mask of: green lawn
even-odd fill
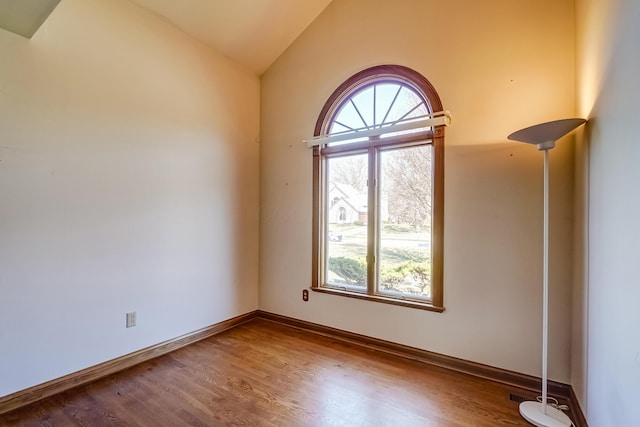
[[[430,250],[428,246],[429,233],[418,233],[410,231],[401,231],[384,229],[382,233],[382,245],[380,251],[380,267],[383,274],[381,288],[415,295],[430,296],[429,278],[417,273],[430,271]],[[329,242],[329,258],[346,258],[357,261],[366,270],[365,258],[367,250],[365,241],[367,232],[367,226],[346,225],[336,226],[330,227],[331,231],[342,233],[344,240]],[[330,271],[330,282],[338,284],[348,284],[349,280],[341,277],[335,272]],[[425,246],[417,246],[421,242]],[[405,242],[404,246],[401,242]]]

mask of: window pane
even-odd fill
[[[330,158],[326,159],[327,184],[325,206],[326,229],[327,233],[325,237],[326,261],[325,279],[328,284],[356,290],[366,291],[367,285],[367,268],[366,264],[367,246],[367,187],[368,163],[366,154],[358,154],[344,157]]]
[[[406,87],[402,87],[395,102],[394,102],[384,123],[389,124],[399,120],[414,117],[416,116],[415,110],[424,108],[420,105],[424,103],[423,102],[418,95],[417,95],[410,89]],[[425,107],[421,112],[426,110]],[[422,114],[426,114],[424,111]]]
[[[361,116],[367,127],[373,127],[374,121],[374,89],[372,86],[361,91],[352,97],[352,99],[358,111]]]
[[[344,102],[344,104],[335,116],[334,123],[336,122],[346,127],[353,129],[360,129],[366,126],[363,120],[358,113],[358,111],[350,101]]]
[[[379,125],[383,123],[388,123],[386,119],[387,119],[391,109],[397,100],[397,96],[399,96],[399,92],[403,87],[399,84],[384,83],[376,85],[376,125]]]
[[[378,250],[378,292],[389,295],[402,296],[409,298],[431,299],[431,278],[432,182],[432,145],[423,145],[380,152],[380,158],[379,229],[380,242]]]
[[[350,129],[344,126],[339,124],[340,123],[333,122],[330,128],[329,133],[329,134],[340,133],[350,131]]]

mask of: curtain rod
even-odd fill
[[[302,140],[309,148],[326,145],[330,143],[365,137],[378,136],[389,133],[426,127],[437,126],[443,125],[448,126],[451,124],[452,118],[450,111],[440,111],[417,117],[399,121],[392,125],[372,128],[366,127],[330,134],[321,135]]]

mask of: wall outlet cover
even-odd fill
[[[136,326],[136,316],[137,318],[136,312],[131,312],[126,314],[126,327],[128,328]]]

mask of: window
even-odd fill
[[[423,125],[425,116],[442,111],[441,101],[433,86],[419,73],[403,66],[385,65],[367,69],[353,76],[334,91],[322,110],[315,128],[315,136],[328,135],[327,142],[314,146],[313,290],[443,312],[443,257],[444,125]]]

